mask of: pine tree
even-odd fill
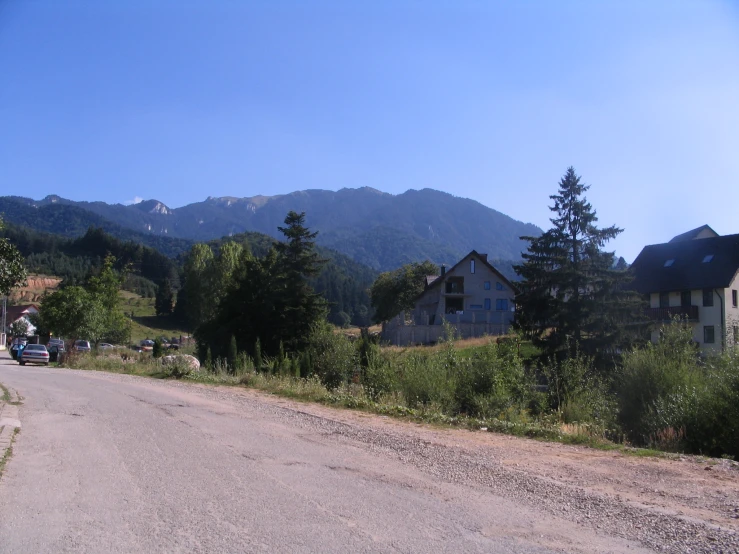
[[[169,279],[165,279],[163,283],[158,287],[155,299],[155,311],[157,316],[170,316],[173,310],[173,301],[174,295],[171,287],[171,283]]]
[[[254,360],[255,368],[257,372],[262,372],[263,362],[260,338],[258,336],[255,343],[254,352]]]
[[[227,356],[227,361],[229,368],[230,373],[236,375],[236,370],[238,354],[237,344],[235,336],[231,334]]]
[[[319,274],[326,261],[315,252],[315,239],[317,232],[312,233],[304,226],[305,214],[290,211],[284,221],[286,227],[277,227],[285,236],[287,242],[281,242],[276,245],[279,275],[275,281],[283,313],[280,336],[287,351],[293,353],[302,350],[307,344],[311,329],[316,322],[325,319],[328,309],[325,299],[314,291],[307,280]]]
[[[641,305],[637,296],[624,289],[631,278],[628,272],[614,268],[614,253],[601,250],[605,243],[619,235],[623,231],[615,226],[599,229],[595,224],[598,220],[594,210],[583,194],[590,188],[582,183],[571,166],[560,181],[558,193],[549,197],[555,202],[549,209],[557,215],[550,220],[554,226],[539,237],[521,237],[529,242],[528,252],[523,254],[524,263],[515,267],[516,272],[522,277],[521,292],[517,298],[517,326],[550,356],[578,348],[586,354],[604,357],[618,348],[627,345],[633,338],[631,323],[637,320],[636,314]]]

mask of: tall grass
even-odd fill
[[[620,409],[619,420],[628,438],[635,444],[670,450],[680,450],[711,455],[739,456],[739,355],[735,349],[716,355],[701,357],[692,340],[692,330],[686,325],[676,322],[662,330],[662,338],[659,343],[627,353],[624,357],[617,397]]]

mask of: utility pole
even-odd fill
[[[7,300],[7,296],[3,296],[2,315],[0,321],[0,350],[5,349],[7,341],[6,334],[6,322]]]

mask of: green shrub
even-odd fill
[[[541,369],[547,381],[547,391],[550,408],[556,412],[563,423],[594,423],[605,429],[615,426],[617,408],[608,382],[604,376],[597,372],[593,359],[584,355],[576,349],[574,355],[560,360],[551,360]]]
[[[519,411],[526,409],[531,387],[515,345],[507,342],[499,344],[491,341],[488,345],[474,353],[472,357],[462,362],[456,361],[456,380],[454,394],[456,412],[476,417],[496,417],[500,414],[509,412],[514,405]]]
[[[398,374],[391,361],[383,356],[378,346],[374,344],[360,346],[359,350],[360,362],[364,359],[362,375],[362,384],[367,395],[371,399],[375,401],[381,397],[391,393],[398,389]]]
[[[623,355],[623,364],[621,373],[618,377],[619,420],[626,435],[634,444],[647,445],[654,434],[667,427],[679,427],[688,411],[689,391],[699,385],[701,379],[698,354],[692,343],[692,332],[689,326],[680,323],[676,323],[663,328],[661,340],[656,344],[648,344],[643,348],[633,350]]]
[[[686,325],[677,322],[663,329],[660,343],[627,353],[624,357],[619,393],[620,419],[627,437],[635,444],[674,450],[682,450],[716,456],[739,456],[739,354],[735,349],[701,359],[692,341],[692,330]]]
[[[313,372],[329,390],[334,390],[344,383],[348,382],[355,370],[355,350],[353,345],[347,337],[341,334],[334,333],[329,325],[315,327],[311,335],[309,348]]]
[[[443,410],[448,410],[453,401],[453,383],[449,371],[445,353],[437,353],[430,355],[413,352],[401,360],[399,366],[399,388],[407,406],[412,408],[433,403]]]
[[[253,372],[255,368],[252,358],[245,352],[239,352],[236,358],[235,369],[235,374],[239,374],[239,375],[244,373]]]
[[[158,337],[154,341],[153,349],[152,350],[152,354],[154,358],[159,358],[163,356],[164,352],[163,346],[161,341]]]

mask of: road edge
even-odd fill
[[[21,403],[21,399],[16,390],[0,385],[3,393],[0,399],[0,477],[2,477],[5,465],[12,454],[12,446],[15,438],[21,427],[18,407]]]

